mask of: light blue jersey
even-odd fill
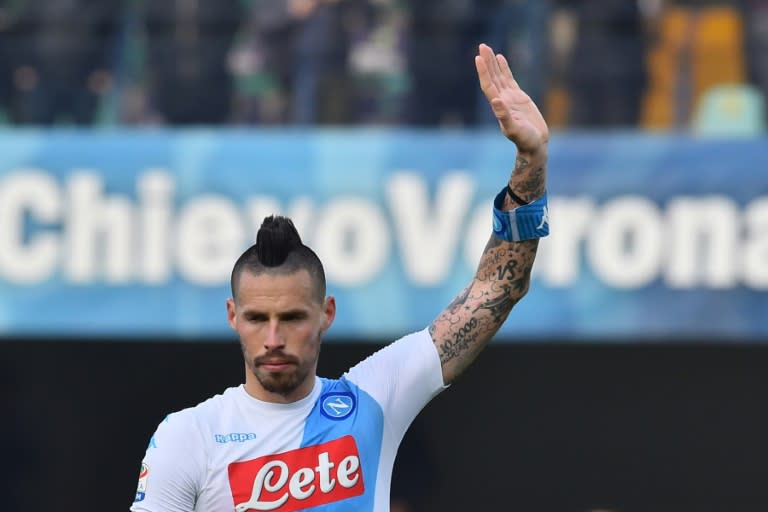
[[[131,508],[133,512],[176,512],[273,511],[288,512],[297,510],[375,512],[388,512],[391,475],[398,446],[407,428],[424,405],[444,388],[439,357],[429,334],[424,330],[404,337],[379,351],[352,368],[338,380],[318,378],[309,396],[290,404],[279,404],[260,401],[248,395],[243,386],[232,388],[196,406],[170,415],[160,424],[151,441],[142,464],[136,500]]]

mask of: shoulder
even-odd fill
[[[427,328],[407,335],[384,347],[353,367],[342,378],[357,386],[379,405],[394,435],[398,439],[425,404],[445,388],[440,361],[437,350]]]
[[[356,381],[374,373],[378,373],[382,370],[391,369],[394,373],[399,368],[409,366],[432,366],[436,359],[439,364],[439,358],[430,334],[427,328],[408,334],[400,338],[372,354],[349,370],[344,376],[350,379]]]
[[[193,437],[196,442],[200,438],[207,438],[206,433],[210,432],[219,421],[234,407],[235,397],[238,388],[229,388],[222,393],[213,396],[196,405],[169,414],[159,425],[155,436],[160,437],[173,436],[178,439],[189,439]]]
[[[185,409],[179,412],[189,414],[202,421],[217,417],[223,412],[232,409],[235,405],[241,386],[227,388],[221,393],[213,396],[192,407]]]
[[[343,377],[365,390],[380,396],[383,390],[391,390],[399,389],[404,393],[408,393],[407,384],[416,383],[421,387],[425,387],[431,390],[443,389],[442,370],[437,350],[427,328],[406,335],[379,350],[351,368]]]

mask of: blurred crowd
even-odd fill
[[[705,1],[701,0],[29,0],[3,0],[0,7],[0,119],[9,124],[146,125],[211,125],[358,124],[472,127],[494,122],[477,86],[473,60],[478,42],[484,41],[509,56],[513,72],[555,127],[640,127],[650,129],[679,129],[690,125],[712,101],[710,95],[727,85],[730,103],[751,100],[743,110],[763,109],[768,90],[768,0]]]

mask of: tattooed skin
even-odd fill
[[[525,158],[521,156],[517,156],[516,161],[515,167],[513,171],[513,175],[518,174],[528,167],[530,165],[529,161]]]
[[[532,170],[529,160],[518,155],[509,185],[519,196],[527,201],[532,201],[539,198],[545,194],[545,169],[542,165]],[[509,199],[510,204],[506,207],[510,209],[519,206]]]
[[[531,270],[539,241],[507,242],[492,235],[481,258],[475,278],[451,303],[430,326],[429,331],[435,341],[443,368],[445,382],[450,382],[470,364],[488,341],[498,330],[514,306],[527,293]]]
[[[538,246],[538,240],[528,240],[520,242],[507,242],[492,235],[484,250],[473,280],[430,325],[429,331],[436,345],[442,366],[444,382],[449,383],[463,372],[496,333],[517,303],[528,292],[531,270]],[[546,190],[546,144],[531,152],[518,152],[508,184],[512,191],[524,201],[533,201],[543,196]],[[507,193],[501,209],[510,210],[521,206]]]
[[[472,362],[501,326],[514,306],[527,293],[532,267],[538,246],[538,239],[519,242],[506,242],[492,235],[483,253],[473,280],[433,322],[429,329],[441,361],[444,383],[450,383]],[[481,88],[498,121],[502,134],[516,145],[517,151],[514,168],[507,184],[512,194],[505,194],[502,209],[511,210],[543,196],[546,189],[546,167],[549,130],[539,110],[515,80],[503,55],[495,54],[489,46],[480,44],[475,61]]]
[[[501,285],[504,294],[498,297],[491,299],[477,307],[473,312],[476,312],[482,309],[487,309],[491,314],[495,322],[502,323],[506,318],[516,302],[509,294],[511,287],[507,285]]]

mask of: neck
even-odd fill
[[[266,402],[287,404],[295,402],[307,397],[312,392],[316,379],[315,373],[310,374],[300,385],[291,391],[285,394],[269,391],[264,388],[255,376],[251,372],[246,370],[245,389],[248,394],[254,398]]]

